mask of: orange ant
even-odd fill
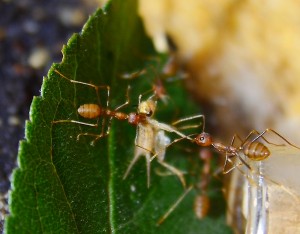
[[[222,143],[218,142],[214,142],[212,137],[208,132],[204,132],[205,126],[205,115],[200,115],[203,119],[203,125],[202,132],[192,139],[191,142],[195,143],[199,146],[207,147],[208,146],[212,146],[219,152],[225,154],[225,162],[223,168],[223,173],[226,174],[228,173],[238,166],[237,164],[233,163],[232,158],[237,157],[241,162],[241,163],[251,170],[251,168],[245,160],[240,156],[243,155],[249,159],[253,161],[261,161],[267,159],[271,154],[271,153],[268,147],[262,143],[257,141],[261,138],[267,143],[277,146],[285,146],[285,144],[278,144],[272,143],[265,138],[264,136],[267,132],[271,132],[283,140],[289,145],[295,148],[300,150],[300,147],[297,146],[291,143],[285,138],[273,129],[268,128],[260,133],[256,130],[252,130],[243,141],[240,136],[236,134],[233,137],[229,146],[227,146]],[[174,123],[177,124],[180,122],[186,121],[195,118],[193,117],[187,117],[189,118],[182,119]],[[240,146],[236,147],[233,145],[238,138],[241,142]],[[179,138],[170,143],[169,146],[175,143],[184,139],[185,138]],[[226,168],[229,161],[234,166],[226,170]],[[256,135],[251,141],[250,138],[254,135]],[[188,137],[190,137],[196,134],[193,134]],[[153,158],[156,156],[154,154]]]
[[[217,151],[221,153],[225,153],[225,162],[223,168],[223,172],[224,174],[228,173],[238,166],[237,164],[233,163],[231,159],[236,156],[248,169],[252,170],[251,168],[241,156],[243,155],[250,160],[255,161],[262,161],[266,159],[271,155],[270,151],[268,147],[262,143],[257,141],[258,139],[262,138],[266,142],[273,145],[280,146],[284,146],[284,144],[275,144],[268,141],[264,136],[268,131],[276,135],[286,142],[289,145],[298,149],[300,149],[299,147],[291,143],[285,138],[277,132],[272,129],[266,129],[260,133],[256,130],[252,130],[243,141],[236,133],[233,137],[230,145],[226,146],[223,144],[218,142],[214,142],[212,137],[209,133],[203,132],[196,136],[193,140],[197,145],[202,146],[213,146]],[[237,137],[241,142],[240,146],[236,147],[233,145]],[[226,171],[226,167],[228,162],[235,164],[232,167],[227,170]],[[255,133],[257,135],[251,140],[249,140]]]
[[[127,101],[113,110],[108,109],[109,103],[109,99],[110,87],[106,85],[98,86],[91,84],[73,80],[68,78],[55,69],[54,71],[58,74],[65,79],[73,83],[76,83],[88,86],[94,88],[96,91],[99,104],[100,102],[98,91],[99,89],[103,88],[107,89],[107,103],[106,107],[102,107],[101,105],[97,104],[83,104],[77,109],[77,113],[82,117],[86,119],[97,119],[97,123],[95,124],[88,123],[74,120],[56,120],[51,123],[74,123],[94,127],[99,127],[98,122],[100,117],[110,117],[109,123],[106,132],[104,132],[105,118],[103,118],[101,134],[81,133],[77,135],[77,140],[79,140],[80,136],[92,136],[96,138],[91,142],[91,145],[94,145],[96,141],[103,137],[107,136],[109,134],[112,117],[119,120],[127,120],[131,124],[136,125],[145,118],[146,114],[142,113],[137,114],[135,113],[125,114],[127,113],[119,112],[118,110],[125,106],[129,104],[129,100],[128,95],[129,87],[127,93]]]
[[[268,147],[262,143],[257,141],[261,138],[267,143],[277,146],[285,146],[285,144],[274,144],[267,140],[264,136],[267,132],[270,132],[281,138],[283,140],[289,145],[295,148],[300,150],[300,147],[293,144],[273,129],[266,129],[260,133],[256,130],[252,130],[243,141],[236,133],[233,137],[229,146],[227,146],[219,142],[214,142],[212,136],[208,133],[204,132],[205,124],[205,117],[203,114],[203,127],[202,132],[194,137],[191,142],[195,143],[199,146],[207,147],[208,146],[212,146],[219,152],[225,154],[225,162],[223,168],[223,174],[226,174],[230,172],[234,169],[241,165],[245,165],[251,172],[253,171],[249,164],[243,159],[241,155],[243,155],[248,159],[254,161],[262,161],[266,159],[271,155],[270,151]],[[209,201],[207,197],[199,195],[199,198],[196,198],[194,209],[199,209],[199,215],[200,217],[205,214],[205,213],[209,207]],[[165,215],[159,220],[158,224],[161,224],[170,214],[178,205],[182,200],[191,190],[194,186],[190,186],[179,198],[171,207]],[[236,139],[239,139],[241,142],[240,146],[236,147],[234,145]],[[175,124],[192,119],[194,117],[191,117],[177,121]],[[242,163],[236,164],[231,158],[238,158]],[[185,138],[179,138],[170,143],[168,146],[184,139]],[[228,163],[231,163],[233,166],[227,170],[226,169]],[[206,184],[199,187],[205,190],[206,188]],[[208,167],[208,160],[203,167]],[[250,138],[254,135],[256,135],[251,141]],[[209,180],[205,179],[204,181],[205,183]],[[243,174],[245,173],[238,168]],[[199,199],[199,203],[197,203],[197,199]],[[156,157],[156,154],[152,158]],[[205,168],[202,170],[206,170]]]

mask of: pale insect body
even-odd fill
[[[150,183],[150,165],[151,153],[153,149],[155,136],[155,132],[151,125],[143,124],[141,123],[137,125],[137,126],[135,142],[134,157],[131,162],[126,171],[123,178],[124,179],[127,177],[133,166],[136,162],[142,155],[144,156],[146,161],[147,177],[147,184],[149,187]]]
[[[171,126],[157,121],[152,118],[155,111],[156,105],[156,101],[152,100],[156,96],[152,96],[145,101],[141,102],[141,95],[139,100],[138,111],[136,112],[145,114],[145,121],[141,122],[137,124],[137,129],[135,143],[135,147],[134,156],[129,165],[124,175],[123,180],[127,177],[131,170],[133,166],[138,160],[140,157],[144,156],[146,160],[147,174],[147,182],[148,188],[150,185],[150,165],[152,160],[151,155],[158,153],[157,162],[177,176],[185,189],[186,183],[183,174],[181,171],[169,164],[164,161],[166,149],[170,143],[170,139],[165,135],[165,131],[176,134],[182,137],[188,137],[183,134]]]

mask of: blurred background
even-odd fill
[[[213,1],[205,0],[189,0],[185,1],[175,0],[153,1],[141,0],[140,11],[144,18],[147,26],[148,32],[153,35],[158,46],[163,48],[160,43],[162,35],[166,33],[174,40],[181,58],[191,75],[188,84],[191,92],[202,104],[212,131],[222,139],[229,143],[234,133],[243,135],[253,129],[262,131],[266,128],[274,128],[295,143],[300,144],[300,134],[298,130],[300,126],[300,67],[299,63],[300,43],[300,16],[297,9],[300,9],[300,2],[294,1],[272,1],[246,0],[242,1],[228,0]]]
[[[224,142],[229,144],[234,132],[244,136],[252,129],[263,130],[267,128],[273,128],[294,143],[300,144],[300,103],[300,67],[299,63],[300,47],[300,2],[295,1],[223,0],[216,1],[204,0],[140,0],[140,12],[146,24],[147,31],[153,37],[158,50],[165,51],[167,47],[164,41],[165,34],[170,36],[177,46],[180,59],[190,74],[186,83],[191,95],[201,104],[208,123],[208,129]],[[90,14],[105,1],[97,0],[75,0],[47,1],[19,0],[11,1],[0,1],[0,109],[0,193],[5,194],[10,187],[9,177],[16,164],[16,158],[19,140],[23,139],[25,122],[29,117],[29,108],[33,96],[38,96],[42,80],[53,62],[60,62],[62,58],[61,52],[62,46],[74,32],[79,32]],[[5,200],[5,196],[1,195],[0,199]]]

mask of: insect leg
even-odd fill
[[[158,163],[159,163],[170,171],[175,175],[178,177],[184,188],[185,190],[186,186],[186,183],[184,177],[183,172],[169,164],[163,161],[159,160],[158,159]]]
[[[259,134],[257,131],[253,130],[254,131],[259,135],[255,137],[252,141],[253,142],[260,138],[261,136],[267,143],[279,146],[283,146],[286,144],[276,144],[268,142],[263,136],[265,133],[270,132],[271,132],[279,137],[286,142],[286,143],[295,148],[300,149],[300,147],[299,147],[295,145],[290,142],[285,138],[277,132],[275,130],[271,129],[267,128],[269,129],[265,129],[262,133]]]
[[[241,147],[242,147],[248,142],[249,138],[255,134],[258,135],[255,138],[250,141],[251,143],[255,141],[260,138],[261,138],[266,142],[269,144],[271,144],[277,146],[284,146],[284,144],[276,144],[269,141],[263,136],[268,130],[269,132],[268,128],[266,132],[266,129],[264,132],[260,133],[256,130],[252,130],[244,140],[245,141],[242,141]],[[280,137],[282,138],[281,135]]]
[[[102,85],[98,86],[93,84],[88,83],[75,80],[73,80],[69,78],[68,78],[60,72],[58,70],[54,69],[54,72],[58,74],[63,78],[71,82],[72,83],[80,84],[88,86],[94,88],[96,92],[97,98],[100,105],[100,101],[99,92],[98,94],[99,89],[106,89],[107,91],[107,98],[108,96],[107,103],[107,108],[109,105],[110,87],[111,86],[106,85]]]
[[[99,89],[106,89],[107,91],[107,98],[106,105],[107,109],[109,107],[110,97],[110,86],[106,85],[102,85],[98,86],[93,84],[88,83],[75,80],[73,80],[67,77],[60,72],[58,70],[54,69],[54,72],[58,74],[63,78],[67,80],[72,83],[84,85],[92,88],[95,89],[96,93],[97,99],[98,104],[101,106],[100,98],[99,93]],[[102,123],[102,132],[100,136],[103,136],[104,134],[104,128],[106,120],[107,119],[103,118]],[[98,125],[99,118],[97,121],[97,127]],[[84,133],[83,135],[85,135]],[[79,136],[80,138],[80,135]]]
[[[166,148],[167,148],[172,145],[182,140],[187,139],[189,139],[186,137],[190,137],[196,134],[191,134],[193,135],[189,135],[185,137],[179,138],[174,140],[165,147]],[[151,161],[159,155],[160,151],[156,152],[151,158],[150,161]]]
[[[130,102],[129,94],[130,90],[131,87],[129,86],[128,85],[126,95],[126,99],[125,103],[122,104],[116,108],[115,109],[114,111],[118,111],[120,109],[128,105]],[[112,115],[109,119],[109,120],[106,133],[108,135],[110,131],[111,124],[112,122],[113,117]],[[104,133],[103,129],[102,128],[102,133]]]
[[[124,79],[128,79],[129,80],[137,78],[142,75],[146,74],[147,70],[145,69],[141,69],[143,70],[139,70],[129,73],[124,73],[120,75],[120,78]]]
[[[180,119],[172,123],[172,125],[176,125],[183,122],[191,120],[198,118],[202,118],[203,119],[202,126],[202,132],[204,131],[205,127],[205,116],[203,115],[196,115],[194,116],[188,117]],[[195,125],[191,126],[194,127],[194,126]]]
[[[241,157],[240,156],[237,152],[236,154],[232,155],[230,155],[226,154],[225,162],[223,168],[223,174],[226,174],[230,172],[234,169],[239,167],[241,165],[245,165],[251,172],[252,170],[248,163]],[[242,163],[237,164],[231,160],[230,156],[233,156],[238,157],[241,162]],[[230,167],[230,168],[226,170],[226,168],[228,164],[229,161],[232,165],[232,167]]]
[[[72,120],[56,120],[51,122],[54,124],[61,123],[73,123],[83,125],[94,127],[98,127],[98,124],[92,124],[78,121]]]
[[[80,137],[83,136],[91,136],[96,138],[92,141],[91,142],[90,144],[93,146],[94,146],[96,141],[103,137],[107,136],[107,134],[102,134],[98,135],[100,134],[85,133],[81,133],[77,135],[77,140],[80,140]]]
[[[192,185],[188,187],[189,188],[184,191],[184,192],[177,200],[169,209],[162,217],[158,220],[157,225],[161,225],[175,209],[181,202],[192,189],[193,187]]]
[[[142,147],[138,145],[136,145],[135,155],[134,156],[130,163],[130,164],[127,169],[123,177],[123,180],[125,180],[130,172],[133,166],[142,155],[144,155],[146,160],[147,174],[147,186],[149,189],[150,185],[150,169],[151,159],[150,154],[153,153],[149,150]]]
[[[241,146],[242,144],[243,146],[244,142],[238,134],[234,134],[234,136],[233,137],[230,145],[233,146],[234,146],[234,144],[236,140],[237,139],[238,139],[242,142]]]
[[[228,170],[226,170],[227,164],[229,162],[233,162],[231,161],[233,160],[229,159],[228,154],[227,152],[225,155],[225,161],[223,167],[223,174],[227,174],[228,173],[236,167],[234,166],[232,167]]]

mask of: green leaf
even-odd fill
[[[147,189],[146,178],[146,170],[144,158],[138,161],[126,180],[121,179],[133,156],[136,129],[125,121],[113,120],[109,135],[96,142],[95,146],[90,145],[92,137],[82,136],[78,142],[76,136],[84,132],[98,134],[102,129],[71,123],[51,123],[55,120],[65,120],[86,121],[77,115],[77,107],[86,103],[97,103],[98,99],[94,89],[85,85],[73,83],[59,75],[55,70],[72,80],[99,85],[107,85],[111,86],[110,99],[110,108],[114,109],[126,101],[126,91],[129,83],[131,87],[130,96],[131,105],[137,104],[139,95],[150,89],[166,58],[157,54],[144,32],[141,22],[136,13],[137,0],[116,0],[110,2],[104,10],[98,10],[88,21],[80,34],[74,34],[63,49],[63,63],[53,65],[43,83],[41,97],[34,98],[31,108],[30,119],[27,123],[25,140],[21,142],[18,156],[19,168],[14,171],[12,189],[10,197],[10,214],[5,223],[6,233],[211,233],[230,233],[230,229],[225,224],[224,213],[225,205],[221,202],[222,198],[220,190],[212,188],[212,210],[209,216],[201,221],[197,220],[193,212],[193,200],[196,194],[195,189],[190,193],[161,226],[155,226],[158,220],[184,191],[176,176],[159,176],[154,169],[164,170],[156,162],[152,163],[151,187]],[[166,85],[171,100],[167,106],[159,102],[156,118],[169,123],[182,116],[187,116],[198,112],[197,108],[188,99],[180,80]],[[178,146],[187,147],[183,143],[168,149],[166,160],[182,170],[189,171],[193,160],[200,161],[192,154],[184,151]],[[146,74],[131,80],[122,79],[121,74],[144,69],[148,70]],[[100,102],[105,107],[107,100],[107,93],[105,89],[99,89]],[[130,105],[122,109],[125,113],[136,111],[134,106]],[[143,99],[148,97],[149,93],[144,95]],[[201,168],[201,161],[197,173]],[[96,123],[92,120],[88,123]]]

